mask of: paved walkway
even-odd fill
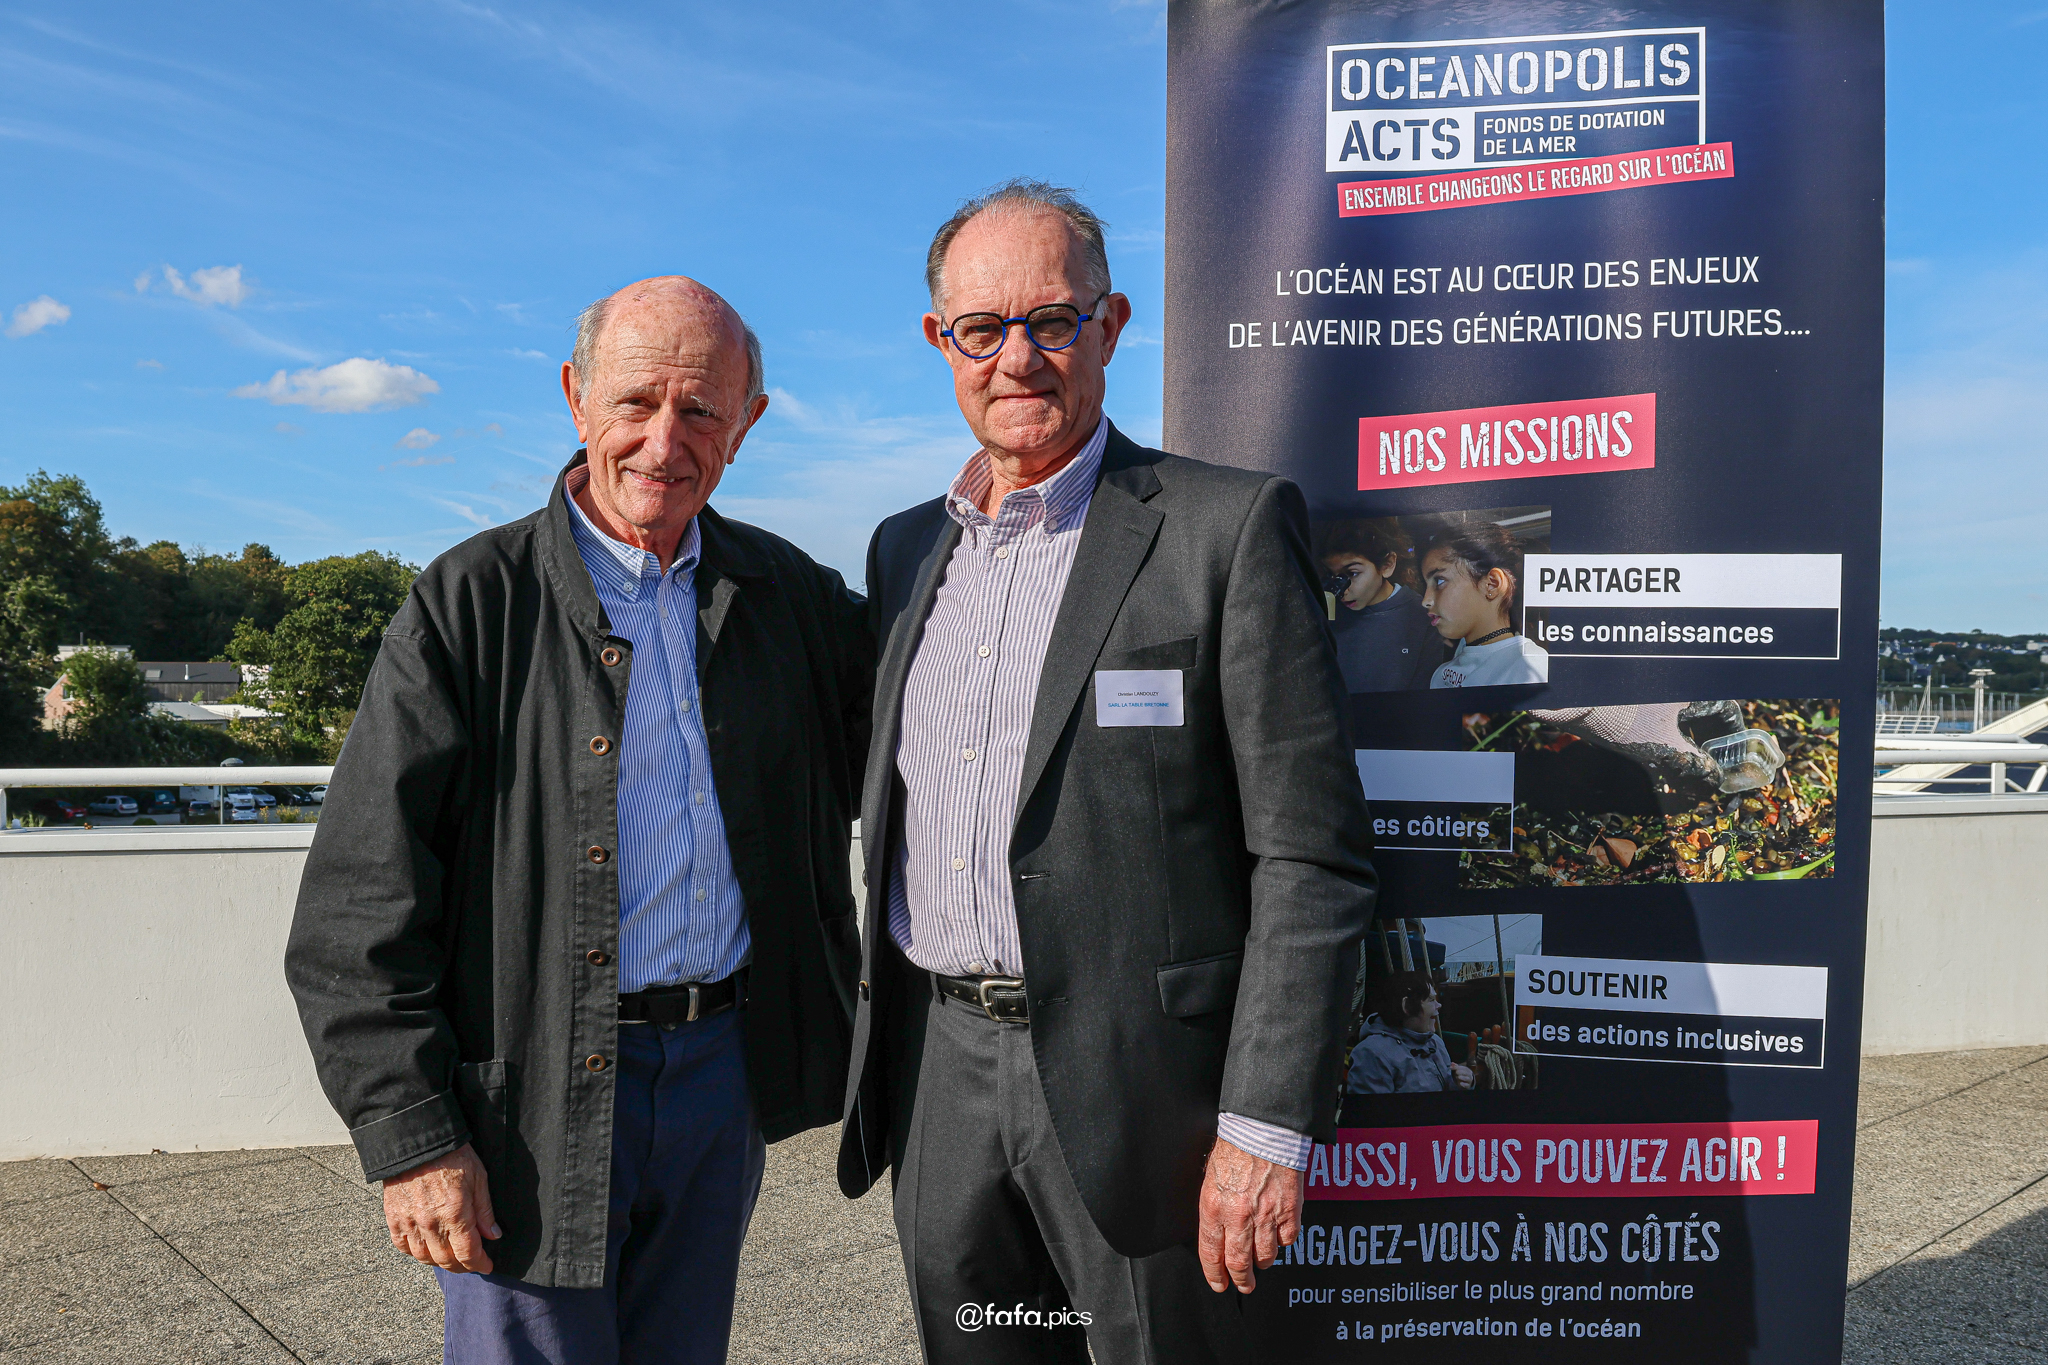
[[[69,1362],[317,1362],[408,1365],[439,1360],[439,1301],[430,1274],[391,1251],[375,1193],[346,1147],[89,1158],[0,1164],[0,1365]],[[1849,1360],[1859,1365],[2048,1363],[2048,1047],[1865,1060],[1848,1304]],[[832,1134],[820,1131],[774,1147],[742,1270],[734,1362],[914,1362],[917,1357],[887,1205],[878,1193],[849,1208],[831,1180]]]

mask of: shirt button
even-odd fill
[[[952,868],[957,871],[964,870],[966,865],[965,860],[959,857],[954,857],[951,862]]]
[[[992,652],[990,646],[983,645],[978,648],[978,656],[985,658],[990,656]]]
[[[871,991],[870,982],[863,980],[858,983],[858,992],[861,1000],[866,1001],[871,998]]]
[[[707,896],[707,891],[700,887],[695,890],[694,897],[697,901],[701,902],[705,900]]]
[[[1009,554],[1009,550],[1007,546],[999,546],[994,551],[994,557],[998,559],[1006,559]]]
[[[972,748],[962,749],[962,760],[971,762],[975,759],[976,753]]]
[[[701,791],[693,793],[694,803],[700,805],[704,803],[705,799],[705,794]]]
[[[586,1060],[585,1066],[592,1072],[602,1072],[608,1067],[608,1061],[602,1054],[592,1054]]]
[[[680,701],[680,710],[686,713],[691,710],[691,702],[686,698]]]
[[[592,965],[600,967],[609,964],[609,955],[602,950],[594,949],[585,954],[587,961]]]
[[[604,864],[608,859],[609,855],[606,849],[600,846],[593,845],[588,848],[586,856],[592,864]]]

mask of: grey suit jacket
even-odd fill
[[[1010,852],[1037,1068],[1064,1158],[1099,1229],[1121,1254],[1146,1255],[1194,1236],[1203,1163],[1222,1110],[1328,1139],[1344,1061],[1344,1023],[1360,941],[1375,893],[1367,812],[1345,733],[1343,689],[1308,551],[1304,500],[1290,481],[1142,449],[1113,429],[1041,673]],[[891,1096],[910,1078],[889,1076],[891,998],[921,986],[884,935],[902,786],[894,764],[907,674],[959,529],[938,498],[884,521],[869,548],[868,587],[881,655],[862,813],[869,907],[839,1167],[841,1188],[857,1198],[889,1164]],[[1099,728],[1093,694],[1096,669],[1183,669],[1184,725]]]

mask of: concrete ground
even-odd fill
[[[439,1361],[440,1309],[431,1275],[391,1251],[375,1193],[346,1147],[42,1160],[0,1164],[0,1365],[67,1362],[319,1362],[400,1365]],[[1858,1365],[2003,1365],[2048,1360],[2048,1047],[1864,1060],[1845,1359]],[[910,1362],[918,1359],[887,1203],[879,1192],[849,1208],[832,1182],[832,1134],[817,1131],[773,1148],[741,1275],[732,1357],[735,1362]]]

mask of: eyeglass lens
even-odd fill
[[[1081,314],[1070,305],[1056,304],[1038,308],[1027,314],[1024,323],[1031,340],[1043,350],[1059,350],[1069,346],[1078,334]],[[951,330],[960,349],[971,358],[985,358],[1000,350],[1007,334],[1007,325],[999,313],[967,314],[955,320]]]

